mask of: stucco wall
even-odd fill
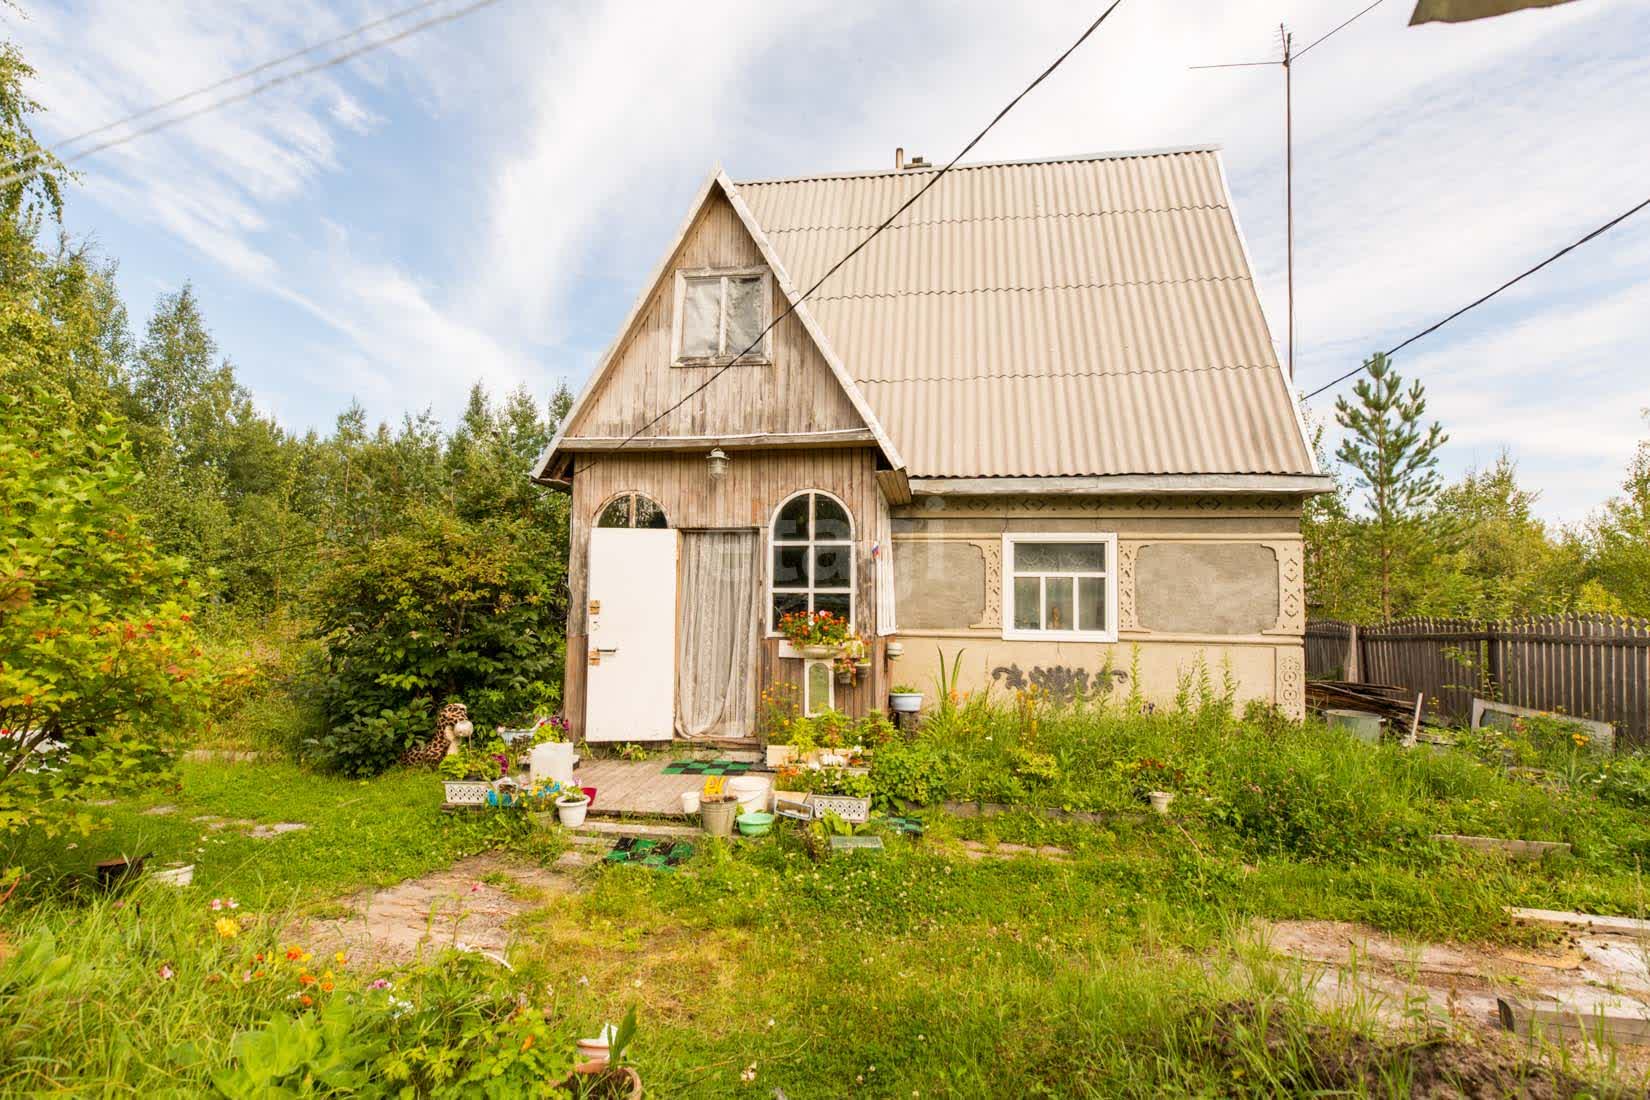
[[[893,544],[898,633],[907,655],[890,669],[890,677],[929,687],[937,671],[938,652],[965,651],[962,674],[965,689],[1010,689],[1034,682],[1061,695],[1077,684],[1087,691],[1130,692],[1134,675],[1145,698],[1164,704],[1172,700],[1183,677],[1195,675],[1200,661],[1217,688],[1228,671],[1236,683],[1240,700],[1262,699],[1298,716],[1304,709],[1304,603],[1298,498],[1162,497],[1016,497],[926,498],[895,510]],[[1117,642],[1007,641],[1002,637],[1003,533],[1116,534]]]

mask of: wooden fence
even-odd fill
[[[1441,618],[1412,618],[1369,627],[1331,620],[1308,622],[1305,641],[1308,677],[1394,685],[1427,695],[1428,704],[1454,720],[1467,721],[1474,695],[1518,705],[1611,722],[1617,727],[1618,743],[1637,748],[1650,747],[1650,620],[1591,614],[1573,614],[1494,622]]]

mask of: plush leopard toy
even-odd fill
[[[453,703],[445,706],[438,713],[435,734],[430,741],[407,749],[402,755],[401,764],[411,766],[435,766],[457,747],[454,728],[459,721],[467,719],[467,709],[463,704]]]

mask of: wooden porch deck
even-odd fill
[[[576,766],[574,776],[581,786],[596,787],[596,796],[589,813],[594,816],[617,816],[626,814],[683,817],[681,799],[683,792],[700,790],[705,782],[702,775],[663,775],[663,768],[672,761],[664,759],[636,761],[586,759]],[[771,773],[753,772],[770,779]]]

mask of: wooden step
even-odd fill
[[[635,836],[659,839],[680,839],[704,836],[703,830],[696,827],[663,823],[592,820],[588,818],[582,825],[573,830],[576,840],[583,837],[602,838],[609,842],[621,836]]]

